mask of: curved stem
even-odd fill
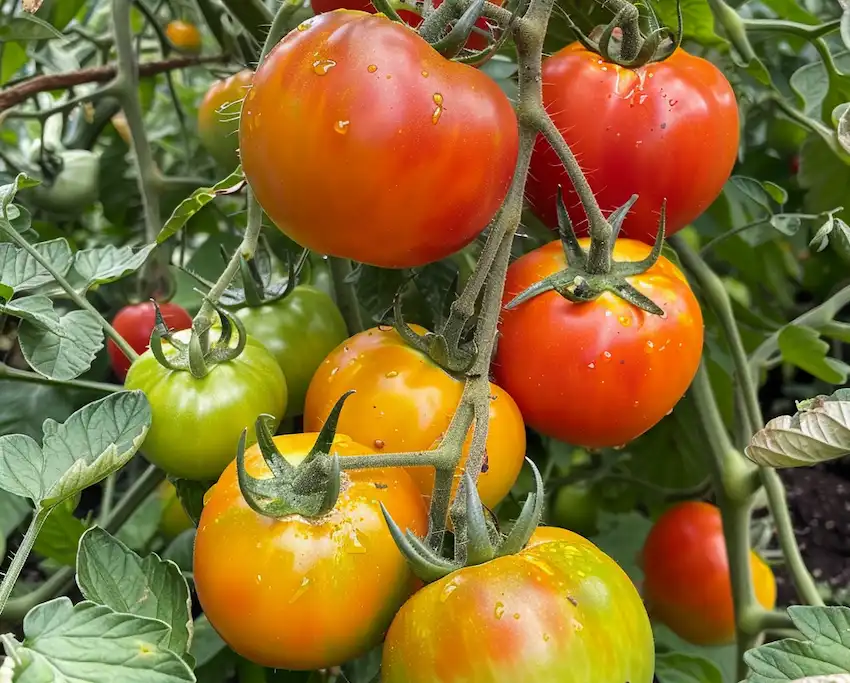
[[[770,507],[774,520],[780,545],[800,598],[808,604],[815,606],[823,606],[824,602],[810,573],[804,563],[796,538],[788,509],[785,488],[777,472],[769,468],[761,468],[761,477],[767,494]]]
[[[9,366],[4,363],[0,363],[0,379],[9,379],[26,383],[40,384],[58,386],[96,391],[106,393],[113,393],[125,390],[123,386],[119,385],[81,380],[57,380],[45,377],[34,372],[17,369]]]
[[[336,299],[350,334],[355,334],[365,329],[360,306],[358,301],[356,289],[354,283],[349,281],[350,276],[353,271],[351,260],[335,257],[329,257],[329,263]]]
[[[742,19],[743,26],[748,32],[783,33],[800,37],[812,41],[840,29],[841,20],[837,19],[817,25],[810,25],[782,19]]]

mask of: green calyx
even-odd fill
[[[662,61],[670,56],[680,45],[683,33],[683,22],[681,0],[677,0],[677,31],[661,25],[651,3],[647,1],[631,2],[620,0],[619,8],[611,22],[594,30],[590,36],[585,35],[575,24],[570,25],[579,41],[588,49],[601,55],[606,61],[630,68],[637,68],[653,62]]]
[[[211,343],[206,340],[210,332],[210,328],[202,330],[194,325],[188,344],[176,338],[168,327],[163,318],[157,302],[152,300],[155,307],[156,323],[151,335],[150,350],[160,364],[165,368],[176,371],[188,371],[195,377],[200,379],[206,376],[214,365],[232,360],[241,354],[247,342],[247,334],[243,324],[239,319],[231,315],[217,304],[211,302],[220,319],[221,332],[217,340]],[[163,348],[163,338],[177,353],[166,355]],[[235,334],[236,344],[232,343]]]
[[[595,300],[604,292],[610,292],[639,308],[654,315],[665,315],[659,306],[629,283],[626,278],[644,273],[656,263],[661,254],[664,238],[666,218],[666,200],[662,205],[658,232],[651,252],[645,259],[635,262],[619,262],[612,259],[613,249],[623,222],[629,210],[637,200],[637,195],[633,195],[628,202],[614,211],[608,219],[613,232],[607,244],[591,241],[590,251],[585,251],[579,243],[564,204],[562,191],[559,186],[557,200],[559,231],[567,262],[566,269],[542,279],[514,297],[505,307],[509,310],[538,295],[553,290],[573,303],[585,303]]]
[[[467,536],[466,559],[462,562],[455,558],[446,558],[409,530],[403,532],[382,505],[382,510],[392,537],[416,576],[428,584],[464,567],[483,564],[496,558],[517,553],[525,547],[540,522],[544,503],[543,484],[539,471],[531,460],[527,459],[533,470],[536,487],[527,497],[520,514],[507,536],[501,534],[481,503],[476,484],[468,472],[464,473],[457,495],[465,496]]]
[[[245,463],[245,453],[247,429],[243,431],[238,446],[236,460],[239,487],[244,498],[251,508],[262,515],[278,519],[291,515],[298,515],[309,518],[321,517],[333,509],[339,497],[342,483],[339,456],[330,454],[335,436],[340,413],[345,401],[355,391],[351,390],[343,395],[333,408],[308,455],[296,467],[288,462],[277,449],[268,426],[272,416],[262,415],[256,420],[255,427],[260,451],[271,473],[271,477],[257,478],[248,474]]]

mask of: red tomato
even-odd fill
[[[311,6],[315,15],[343,8],[351,10],[357,10],[373,14],[378,13],[370,0],[311,0]],[[465,47],[471,50],[483,50],[488,44],[487,37],[473,32],[467,41]],[[397,13],[409,26],[416,28],[422,23],[423,19],[421,15],[412,11],[401,9]],[[476,22],[475,26],[483,31],[491,32],[492,30],[486,19],[482,17]],[[444,0],[433,0],[434,8],[440,6]],[[497,0],[496,4],[502,4]]]
[[[378,327],[356,334],[331,352],[313,376],[307,394],[304,413],[304,428],[311,431],[319,431],[340,396],[353,388],[356,392],[346,402],[338,423],[338,429],[355,439],[385,452],[423,451],[432,448],[444,434],[459,403],[463,389],[463,382],[445,372],[428,357],[406,344],[394,329]],[[526,445],[525,429],[519,410],[510,396],[501,388],[491,384],[488,432],[486,444],[487,463],[478,480],[478,489],[484,506],[493,508],[509,493],[523,465]],[[434,484],[434,467],[412,467],[407,469],[425,496],[430,497]],[[472,436],[469,432],[454,487],[461,476]],[[411,326],[421,335],[425,330],[418,326]]]
[[[508,391],[519,407],[527,424],[541,433],[575,445],[593,448],[621,446],[645,432],[670,412],[687,389],[698,369],[703,345],[703,321],[699,305],[681,271],[663,256],[644,274],[628,278],[630,283],[664,310],[665,316],[650,315],[608,291],[590,302],[575,304],[553,291],[539,295],[502,314],[498,346],[493,368],[497,383]],[[556,240],[516,260],[508,269],[504,303],[545,277],[565,269],[566,261],[561,243]],[[650,246],[634,240],[618,239],[613,251],[616,261],[639,261],[649,255]],[[587,250],[589,238],[579,240]]]
[[[155,316],[155,308],[153,302],[148,301],[126,306],[120,310],[113,320],[112,325],[137,353],[142,354],[149,348],[150,337],[156,323]],[[168,302],[159,304],[165,322],[172,330],[181,330],[191,328],[192,318],[186,310],[177,304]],[[114,342],[108,338],[107,348],[113,370],[123,382],[130,367],[130,362]]]
[[[383,652],[381,680],[386,683],[649,683],[654,679],[654,643],[650,624],[640,596],[629,578],[615,562],[587,540],[562,529],[559,534],[532,540],[522,552],[457,571],[415,593],[398,612],[387,634]]]
[[[679,504],[666,511],[656,522],[647,538],[643,549],[642,560],[645,577],[643,587],[645,598],[651,614],[684,639],[697,645],[723,645],[735,640],[735,618],[727,552],[720,511],[712,504],[692,501]],[[755,552],[751,551],[750,566],[757,600],[766,610],[772,610],[776,602],[776,583],[772,570]]]
[[[724,75],[712,63],[678,49],[668,59],[631,70],[608,62],[574,42],[543,62],[543,97],[545,107],[582,166],[603,211],[608,212],[624,204],[636,192],[640,197],[623,224],[622,235],[651,243],[656,236],[662,200],[667,199],[666,234],[673,235],[702,213],[718,197],[735,163],[739,142],[739,122],[735,95]],[[547,141],[540,135],[534,150],[526,193],[536,213],[551,227],[557,226],[556,205],[557,186],[563,186],[565,203],[576,229],[586,234],[587,220],[566,171]]]
[[[390,268],[413,267],[444,258],[471,242],[484,229],[502,203],[513,175],[518,149],[517,121],[509,100],[493,80],[476,69],[445,59],[414,32],[381,16],[340,9],[308,20],[285,37],[258,69],[243,106],[240,133],[240,151],[245,174],[262,207],[277,226],[293,240],[314,251]]]
[[[333,510],[314,520],[295,514],[279,519],[267,518],[251,509],[240,494],[235,461],[224,471],[216,485],[207,493],[194,547],[194,579],[200,603],[214,628],[237,653],[265,667],[310,670],[338,665],[365,653],[379,642],[396,612],[417,583],[391,536],[380,508],[381,502],[400,526],[423,536],[427,529],[427,514],[416,486],[403,470],[396,468],[344,472],[341,494]],[[293,466],[301,462],[315,442],[317,434],[291,434],[273,438],[279,451]],[[271,474],[256,445],[246,452],[247,473],[255,477]],[[331,451],[341,457],[372,452],[338,433]]]

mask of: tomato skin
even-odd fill
[[[626,218],[620,235],[652,243],[657,233],[662,201],[666,198],[666,235],[673,235],[702,213],[720,193],[734,166],[739,146],[739,118],[734,92],[722,72],[709,62],[679,49],[668,59],[632,70],[608,62],[575,42],[543,61],[543,104],[580,163],[605,214],[624,204],[634,192],[640,197]],[[566,171],[548,142],[540,135],[535,146],[526,191],[535,213],[552,228],[557,227],[556,194],[560,183],[571,220],[580,234],[587,234],[587,220]]]
[[[214,480],[235,457],[238,442],[243,430],[248,427],[248,444],[256,442],[254,425],[260,414],[270,414],[281,420],[286,411],[287,391],[284,375],[273,356],[259,342],[249,337],[244,351],[236,359],[214,365],[203,379],[196,379],[187,371],[173,371],[162,367],[149,350],[131,365],[125,383],[127,390],[139,389],[144,391],[151,405],[152,423],[142,447],[143,456],[173,476],[196,480]],[[191,330],[174,333],[179,340],[188,343]],[[162,343],[166,357],[176,352],[166,343]]]
[[[370,0],[310,0],[311,8],[316,15],[342,8],[376,14],[377,10]],[[401,19],[412,28],[417,28],[423,22],[423,18],[415,12],[401,9],[397,11]],[[482,50],[487,47],[488,41],[484,35],[472,33],[464,46],[471,50]],[[474,23],[477,28],[486,31],[492,30],[484,17]],[[443,0],[433,0],[433,8],[439,7]]]
[[[314,287],[303,285],[297,287],[284,299],[261,307],[240,309],[236,314],[244,323],[249,334],[264,345],[276,359],[285,375],[289,394],[287,416],[303,414],[305,398],[312,376],[325,358],[336,346],[346,339],[348,334],[345,322],[339,310],[328,295]]]
[[[342,475],[349,481],[334,509],[325,517],[313,521],[294,514],[278,521],[264,517],[250,509],[239,491],[235,463],[231,463],[208,495],[197,533],[194,554],[194,577],[200,603],[213,626],[237,653],[263,666],[307,671],[337,665],[365,653],[380,641],[394,614],[416,585],[404,558],[393,542],[379,505],[383,503],[398,524],[423,536],[427,530],[427,514],[416,486],[405,472],[397,468],[353,471]],[[300,462],[313,445],[318,434],[294,434],[274,437],[279,450],[292,465]],[[339,433],[331,450],[342,457],[372,452]],[[260,477],[269,472],[257,446],[245,452],[248,473]]]
[[[446,60],[413,31],[382,16],[339,9],[306,21],[280,41],[254,75],[253,86],[244,103],[240,131],[240,146],[244,172],[262,207],[279,229],[295,241],[317,253],[344,257],[387,268],[413,267],[445,258],[471,242],[486,226],[505,198],[512,178],[518,150],[517,122],[512,106],[495,81],[472,67]],[[440,197],[439,201],[422,202],[424,196]],[[451,174],[457,168],[465,169],[464,174]]]
[[[643,591],[651,615],[666,625],[683,639],[698,645],[722,645],[735,641],[735,619],[729,565],[720,512],[718,508],[706,502],[690,501],[676,505],[665,512],[655,523],[646,540],[642,555],[644,575]],[[776,603],[776,583],[772,570],[755,552],[751,551],[750,564],[757,600],[766,610],[772,610]]]
[[[150,338],[156,323],[155,305],[149,301],[137,303],[121,308],[112,321],[112,325],[117,331],[137,353],[142,354],[149,348]],[[192,324],[192,317],[183,307],[171,302],[158,303],[163,318],[170,329],[175,330],[181,330],[190,328]],[[130,367],[130,362],[112,339],[107,339],[107,349],[113,370],[120,380],[124,380]]]
[[[665,317],[648,314],[607,291],[590,303],[573,304],[553,291],[539,295],[511,310],[502,310],[499,341],[493,368],[495,378],[515,399],[527,424],[541,433],[575,445],[593,448],[622,446],[659,422],[677,404],[698,370],[703,344],[703,318],[697,301],[680,270],[663,256],[645,273],[627,280],[664,310]],[[521,257],[508,270],[504,299],[505,303],[532,284],[565,268],[566,261],[561,243],[556,240]],[[614,260],[635,261],[645,258],[651,247],[636,240],[618,239],[614,249]],[[586,250],[590,243],[585,237],[579,241]]]
[[[198,109],[198,132],[203,145],[221,167],[232,170],[239,164],[238,145],[239,141],[238,134],[241,103],[250,88],[254,72],[248,69],[244,69],[230,77],[214,82],[205,95]]]
[[[348,398],[340,416],[339,430],[379,451],[392,452],[422,451],[432,448],[448,427],[462,395],[463,383],[445,372],[425,355],[407,345],[393,328],[377,327],[355,335],[331,352],[316,372],[308,389],[304,415],[305,430],[318,432],[340,395],[353,388],[357,392]],[[478,488],[484,505],[492,508],[506,496],[515,481],[524,462],[526,439],[522,418],[514,401],[503,389],[491,383],[490,417],[486,444],[488,469],[479,475]],[[430,497],[434,482],[434,469],[430,467],[407,468],[426,498]],[[455,487],[466,459],[471,438],[471,431],[465,445],[462,464],[456,473]],[[425,332],[424,328],[413,325],[412,329],[421,334]]]
[[[173,20],[166,27],[166,35],[174,47],[179,51],[188,54],[199,54],[202,46],[202,38],[200,32],[196,26],[191,23],[180,20]]]
[[[654,669],[654,642],[649,620],[636,588],[618,565],[589,541],[562,529],[559,538],[531,544],[518,554],[460,570],[418,591],[400,610],[387,633],[382,662],[383,683],[515,683],[519,681],[557,681],[561,683],[651,683]]]

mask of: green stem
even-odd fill
[[[206,23],[222,51],[227,50],[227,41],[225,37],[225,31],[221,19],[219,7],[213,5],[212,0],[197,0],[197,3]]]
[[[9,366],[4,363],[0,363],[0,379],[8,379],[28,383],[58,386],[102,392],[107,393],[112,393],[123,391],[123,387],[119,385],[81,380],[58,380],[45,377],[34,372],[16,369]]]
[[[446,467],[449,463],[445,454],[439,448],[431,451],[420,451],[412,452],[349,456],[340,459],[340,467],[343,471],[366,469],[421,466],[431,466],[437,468]]]
[[[825,605],[813,578],[804,563],[796,538],[788,509],[785,489],[777,472],[769,468],[761,468],[761,477],[767,494],[770,507],[776,526],[779,542],[799,595],[801,599],[810,605],[817,606]]]
[[[110,517],[114,501],[117,473],[113,473],[107,477],[103,484],[103,492],[100,509],[98,517],[100,524],[104,524]]]
[[[353,268],[350,260],[342,258],[330,257],[329,263],[337,302],[350,334],[355,334],[364,330],[364,324],[356,290],[355,284],[349,281]]]
[[[33,514],[29,527],[12,560],[0,586],[0,616],[2,616],[10,595],[31,552],[38,535],[46,520],[51,510],[39,510]]]
[[[261,0],[222,0],[222,3],[238,22],[261,44],[266,37],[266,27],[273,22],[273,16],[270,10],[265,6]],[[285,7],[286,3],[280,7]]]
[[[810,41],[813,41],[841,28],[841,20],[837,19],[817,25],[809,25],[782,19],[742,19],[742,24],[747,32],[783,33],[800,37]]]
[[[114,83],[118,89],[117,95],[121,103],[127,122],[131,137],[139,190],[142,198],[146,238],[148,242],[154,242],[160,227],[160,216],[159,197],[155,184],[156,168],[145,130],[142,111],[138,91],[138,67],[132,41],[131,12],[132,0],[112,0],[112,13],[118,74]]]
[[[3,613],[6,621],[21,621],[28,612],[36,606],[68,591],[74,584],[75,569],[68,567],[62,567],[43,584],[25,595],[9,600]],[[149,466],[133,485],[121,498],[113,510],[109,519],[102,527],[109,533],[114,534],[120,529],[138,507],[165,479],[165,473],[154,466]]]
[[[76,291],[73,287],[53,266],[49,261],[14,229],[9,221],[4,221],[2,228],[18,246],[23,249],[53,277],[56,282],[67,294],[70,299],[81,308],[92,314],[106,333],[116,344],[131,362],[137,359],[138,355],[135,351],[90,302]]]
[[[239,683],[266,683],[267,679],[266,673],[266,669],[259,665],[240,657],[237,663],[237,676]]]

